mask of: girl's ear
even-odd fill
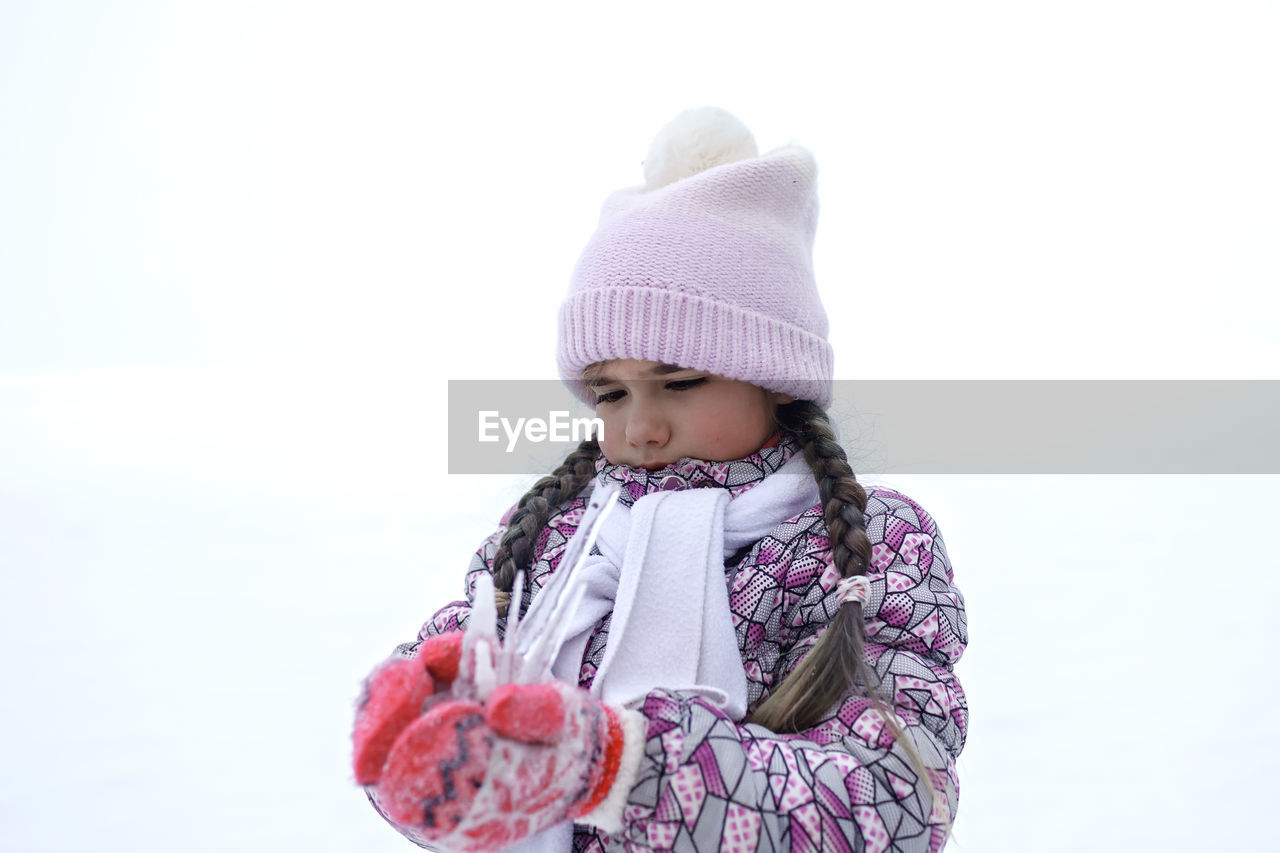
[[[780,392],[770,392],[770,400],[775,405],[783,405],[795,402],[795,398],[790,395],[784,394]]]

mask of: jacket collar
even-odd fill
[[[596,462],[596,483],[601,486],[613,483],[621,486],[620,502],[628,506],[645,495],[659,491],[698,488],[724,488],[735,498],[781,468],[799,449],[794,437],[784,434],[776,446],[764,447],[742,459],[727,461],[712,461],[684,458],[666,467],[651,471],[647,469],[609,463],[601,455]]]

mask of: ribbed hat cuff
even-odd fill
[[[690,294],[645,287],[608,287],[587,289],[572,296],[561,306],[558,363],[561,377],[579,398],[590,404],[595,401],[580,380],[582,369],[595,362],[627,358],[667,363],[723,375],[827,407],[832,400],[833,350],[826,340],[797,327],[757,313]]]

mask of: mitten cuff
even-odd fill
[[[621,735],[621,746],[617,771],[612,782],[602,800],[582,816],[575,818],[575,822],[594,826],[608,834],[616,834],[622,827],[623,811],[638,774],[646,740],[646,720],[639,712],[607,706],[606,710],[617,722]]]

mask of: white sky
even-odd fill
[[[606,192],[637,182],[649,138],[678,109],[710,101],[741,114],[766,149],[795,138],[815,150],[822,172],[817,268],[833,326],[840,377],[1275,377],[1280,357],[1271,321],[1277,313],[1280,119],[1277,103],[1279,9],[1268,3],[1022,3],[801,4],[782,15],[776,3],[581,4],[297,3],[7,3],[0,26],[0,372],[264,359],[356,361],[420,375],[433,363],[452,376],[551,376],[554,310]],[[474,341],[482,317],[490,340],[521,343],[492,347]]]
[[[765,149],[795,139],[820,161],[819,283],[831,319],[838,378],[1280,378],[1280,157],[1280,7],[1269,3],[730,3],[562,4],[9,2],[0,7],[0,630],[4,684],[0,848],[19,850],[405,850],[348,786],[344,741],[359,677],[459,587],[468,554],[525,481],[446,476],[441,421],[446,379],[553,377],[555,309],[606,193],[637,181],[650,136],[680,108],[712,102],[740,114]],[[1269,805],[1265,782],[1280,745],[1258,709],[1278,698],[1273,679],[1257,676],[1275,659],[1279,564],[1270,546],[1276,478],[915,478],[901,484],[940,519],[969,604],[975,643],[960,667],[974,710],[956,850],[1003,851],[1255,846]]]

